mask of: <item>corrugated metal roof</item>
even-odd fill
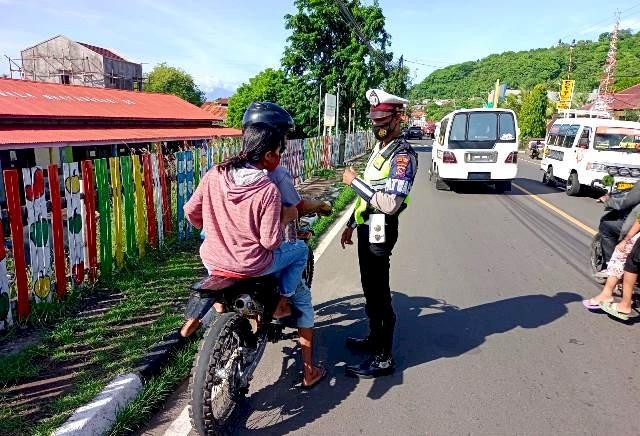
[[[112,51],[108,49],[81,42],[78,42],[78,44],[82,45],[99,54],[105,57],[121,61],[129,62],[124,58],[118,55]]]
[[[126,119],[149,120],[207,121],[218,121],[211,114],[173,95],[149,93],[93,87],[66,85],[0,78],[0,118],[62,119],[66,118],[83,119]]]
[[[22,128],[0,127],[0,144],[4,149],[8,146],[53,146],[67,144],[71,145],[94,144],[103,144],[163,141],[199,139],[205,139],[224,136],[241,136],[241,131],[237,129],[218,127],[177,128],[80,128],[76,127],[58,128]]]

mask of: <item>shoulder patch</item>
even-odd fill
[[[410,162],[410,158],[405,154],[399,154],[395,156],[395,174],[392,176],[402,178],[406,176],[407,169]]]

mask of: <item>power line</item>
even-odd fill
[[[592,24],[585,27],[580,30],[576,31],[571,35],[565,35],[559,40],[572,38],[576,34],[582,34],[586,33],[601,24],[608,23],[614,24],[615,20],[615,13],[609,17]],[[640,7],[640,2],[624,10],[624,14],[620,19],[629,18],[631,11]]]
[[[370,40],[365,36],[351,12],[347,6],[342,0],[335,0],[338,6],[343,19],[347,25],[354,31],[360,40],[360,42],[366,46],[371,56],[379,59],[382,63],[386,65],[387,60],[380,51],[375,48],[372,44]]]

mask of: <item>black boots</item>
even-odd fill
[[[369,337],[363,338],[348,337],[346,340],[346,347],[351,350],[358,352],[367,353],[373,353],[374,349],[373,345]]]
[[[395,362],[390,354],[378,353],[380,354],[372,355],[359,365],[348,365],[346,368],[346,374],[350,376],[364,378],[374,378],[389,375],[393,373],[395,369]]]

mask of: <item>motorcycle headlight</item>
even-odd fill
[[[633,177],[640,177],[640,169],[638,168],[631,168],[630,171],[630,175]]]
[[[627,168],[621,168],[618,170],[618,174],[623,177],[628,177],[630,174],[630,170]]]
[[[609,167],[607,170],[608,174],[612,176],[614,176],[618,174],[618,169],[615,167]]]

